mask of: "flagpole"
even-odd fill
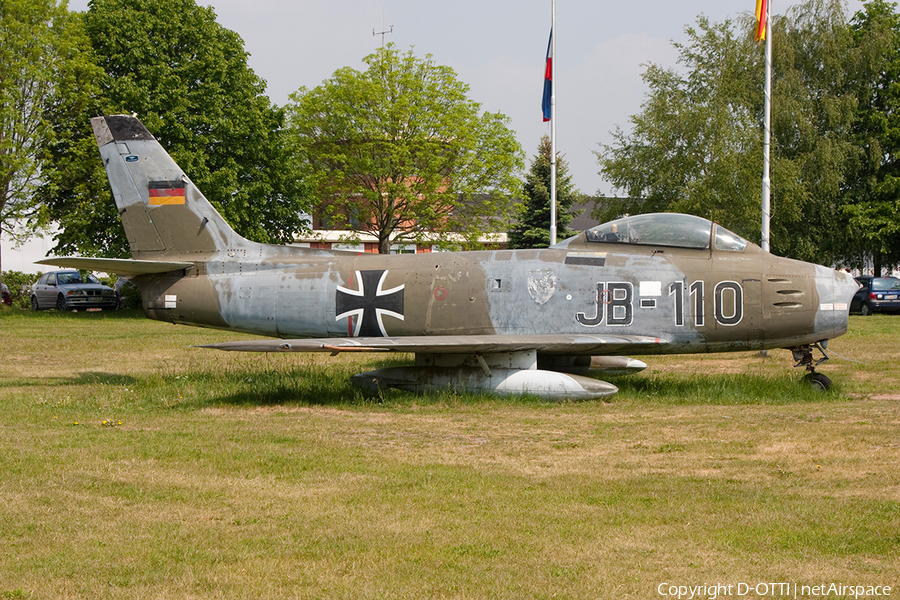
[[[772,32],[770,26],[770,0],[764,4],[766,14],[760,17],[765,19],[765,88],[764,124],[762,197],[761,248],[766,251],[770,251],[770,197],[771,193],[770,168],[771,122],[772,80]]]
[[[556,245],[557,232],[556,205],[557,201],[556,184],[556,104],[555,97],[556,85],[554,80],[551,84],[551,116],[550,120],[551,140],[551,188],[550,192],[551,198],[550,229],[550,245]],[[556,19],[556,0],[552,0],[551,17],[551,61],[553,72],[553,78],[555,81],[558,70],[556,63],[555,51],[556,29],[555,21]]]
[[[771,192],[770,169],[771,121],[772,81],[772,35],[769,18],[771,0],[763,0],[764,15],[760,15],[760,19],[764,21],[765,49],[764,119],[763,166],[761,217],[761,248],[768,253],[770,249],[770,196]],[[758,353],[761,358],[768,358],[767,350],[763,349]]]

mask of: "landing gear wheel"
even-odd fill
[[[829,390],[832,384],[831,380],[825,374],[813,372],[807,374],[804,379],[810,386],[819,391],[825,391]]]
[[[57,298],[56,307],[58,311],[63,312],[67,312],[68,308],[65,297],[61,293]]]
[[[816,389],[824,392],[830,388],[832,383],[830,379],[823,374],[815,372],[815,368],[830,358],[825,351],[825,345],[827,345],[827,341],[824,342],[790,348],[796,361],[795,367],[804,367],[807,371],[807,375],[804,376],[804,381]],[[815,360],[812,353],[812,349],[817,349],[822,353],[823,357],[819,360]]]

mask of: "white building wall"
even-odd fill
[[[33,262],[46,258],[48,252],[54,245],[53,234],[49,233],[44,237],[34,236],[19,247],[5,237],[0,240],[0,268],[4,271],[17,271],[28,273],[44,272],[56,268],[45,265],[38,265]]]

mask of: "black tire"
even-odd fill
[[[65,297],[60,293],[57,298],[56,305],[57,310],[61,312],[65,312],[69,310],[66,301]]]
[[[32,295],[31,298],[31,307],[32,311],[39,311],[40,307],[37,299],[36,296]]]
[[[810,386],[820,391],[825,391],[829,390],[832,384],[831,380],[825,375],[821,373],[810,373],[803,378]]]
[[[867,303],[863,303],[860,308],[860,311],[861,315],[866,316],[870,316],[874,313],[870,307]]]

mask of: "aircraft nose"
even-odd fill
[[[860,284],[849,273],[835,270],[834,273],[834,282],[833,286],[834,292],[834,301],[836,310],[844,310],[849,312],[849,304],[853,296],[860,287]]]
[[[859,287],[858,282],[848,273],[822,267],[817,279],[817,286],[820,300],[819,309],[816,314],[816,331],[822,334],[824,340],[843,335],[848,328],[850,300]]]

